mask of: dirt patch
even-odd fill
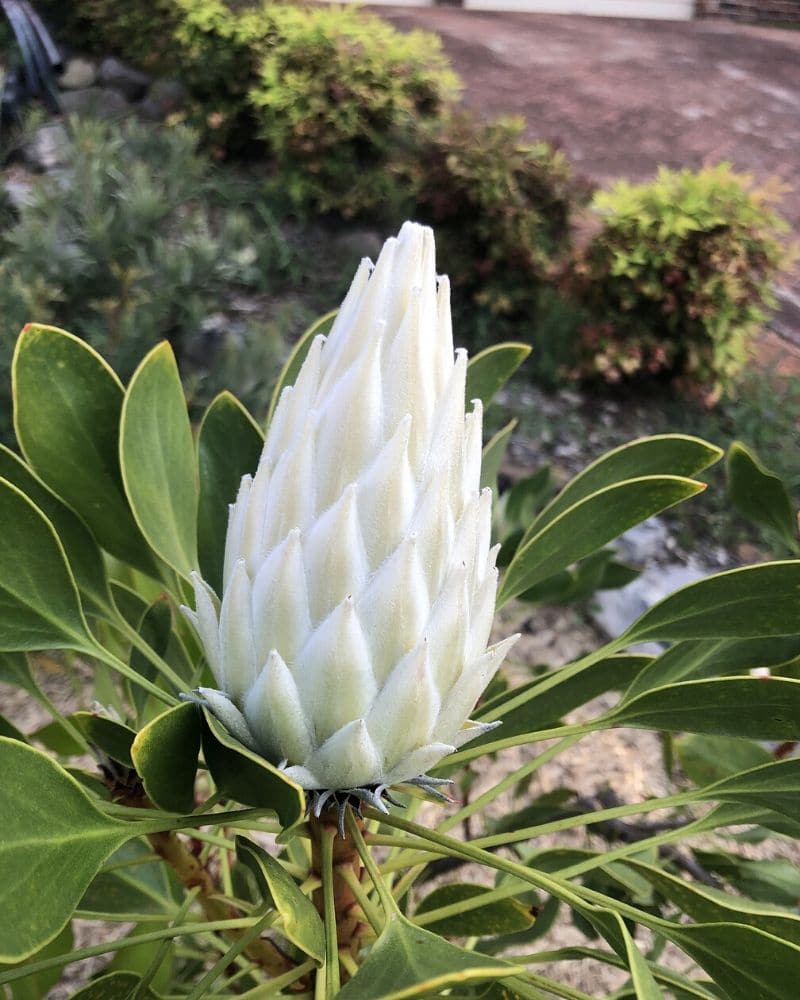
[[[781,210],[796,232],[800,223],[800,32],[749,26],[719,20],[672,22],[469,11],[450,8],[380,8],[375,11],[401,29],[426,28],[442,36],[444,48],[465,83],[464,103],[485,115],[520,114],[527,118],[527,136],[547,140],[563,148],[578,170],[595,182],[606,183],[622,176],[639,182],[654,175],[659,165],[696,168],[725,160],[763,182],[774,175],[792,188],[784,195]],[[800,267],[784,280],[777,329],[800,345]]]

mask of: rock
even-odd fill
[[[144,119],[158,122],[179,111],[186,105],[188,94],[187,89],[180,81],[170,80],[155,80],[151,86],[147,95],[137,108],[137,113]]]
[[[45,172],[65,165],[69,159],[71,143],[66,128],[61,123],[53,123],[38,128],[31,138],[23,147],[21,151],[24,162],[33,169],[41,172]]]
[[[102,61],[99,69],[98,80],[100,84],[121,93],[130,101],[138,101],[144,97],[150,84],[150,78],[146,75],[115,58],[109,57]]]
[[[97,87],[91,87],[86,89],[63,92],[60,97],[60,104],[62,113],[106,119],[116,119],[131,113],[131,107],[122,94],[114,90]]]
[[[15,211],[19,211],[31,200],[36,183],[33,175],[23,171],[14,171],[12,175],[9,171],[3,179],[3,189],[6,201]]]
[[[673,564],[650,567],[636,579],[625,587],[616,590],[600,591],[594,596],[590,613],[594,622],[610,637],[617,637],[629,627],[638,617],[655,604],[676,590],[708,575],[710,570],[691,558],[687,564]],[[647,652],[657,651],[661,647],[647,643]]]
[[[93,86],[97,78],[97,72],[93,63],[85,59],[75,57],[69,60],[66,64],[65,68],[58,81],[59,87],[63,90],[82,90]]]
[[[616,547],[622,558],[638,565],[663,556],[673,546],[671,537],[665,523],[658,517],[651,518],[625,532],[617,541]]]

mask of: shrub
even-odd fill
[[[236,290],[273,291],[286,277],[291,257],[279,228],[266,209],[244,208],[245,191],[218,187],[206,160],[195,152],[195,136],[185,127],[162,131],[131,124],[121,127],[92,121],[72,121],[71,161],[63,176],[42,178],[0,236],[0,311],[4,349],[0,364],[7,369],[12,338],[28,321],[65,324],[111,357],[123,376],[127,376],[146,350],[162,338],[169,339],[180,356],[187,352],[207,357],[224,337],[224,320],[216,341],[205,322],[211,314],[218,314]]]
[[[682,375],[696,382],[723,384],[730,381],[745,365],[750,344],[774,300],[769,285],[787,257],[778,236],[787,225],[770,206],[778,187],[753,188],[750,176],[735,173],[727,163],[693,172],[661,169],[653,182],[637,185],[621,182],[595,197],[594,208],[602,216],[602,228],[591,241],[576,266],[576,288],[592,319],[582,327],[580,375],[601,377],[611,382],[647,374]]]
[[[397,187],[389,173],[394,149],[416,131],[417,124],[433,117],[459,92],[459,82],[442,53],[439,38],[425,31],[399,32],[379,18],[352,8],[310,8],[268,3],[245,4],[233,9],[222,0],[157,0],[155,7],[137,0],[131,4],[118,4],[110,0],[89,0],[78,16],[90,40],[100,37],[107,46],[148,69],[181,77],[195,101],[190,121],[218,151],[240,152],[262,141],[275,158],[276,184],[297,206],[324,211],[334,210],[346,217],[383,205],[388,197],[396,201]]]
[[[464,314],[462,329],[468,324],[475,340],[498,339],[497,326],[504,322],[528,339],[535,325],[538,296],[567,262],[571,245],[571,219],[579,205],[588,199],[589,188],[575,177],[565,156],[544,142],[528,143],[523,140],[524,120],[510,117],[483,124],[465,114],[452,115],[429,127],[410,159],[409,170],[417,217],[435,226]],[[492,333],[481,336],[481,327],[493,328]]]
[[[397,181],[391,170],[398,146],[410,139],[421,124],[436,118],[458,90],[458,80],[449,68],[437,37],[419,30],[403,35],[379,19],[353,9],[308,10],[284,5],[269,8],[276,36],[261,60],[258,80],[248,96],[257,112],[259,133],[277,159],[280,181],[295,204],[336,211],[346,217],[381,207],[397,198]]]

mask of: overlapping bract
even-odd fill
[[[487,649],[497,587],[496,549],[490,549],[491,491],[479,489],[482,436],[481,404],[465,415],[466,352],[453,352],[448,280],[436,277],[434,239],[430,229],[406,222],[397,238],[387,241],[375,266],[363,260],[329,336],[315,339],[293,387],[284,389],[274,415],[256,474],[244,477],[228,523],[222,603],[202,580],[195,578],[196,612],[186,611],[196,628],[221,692],[201,689],[210,707],[237,737],[284,768],[304,788],[340,790],[392,784],[415,778],[482,729],[465,721],[515,637]]]

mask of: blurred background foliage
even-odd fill
[[[102,350],[125,377],[152,344],[165,336],[174,346],[196,407],[228,384],[260,418],[275,368],[308,321],[339,300],[343,277],[407,216],[432,224],[454,291],[454,320],[459,340],[474,350],[510,337],[533,344],[535,354],[516,384],[533,381],[548,391],[578,388],[619,403],[624,414],[601,446],[667,426],[690,429],[725,444],[736,437],[750,441],[792,486],[800,482],[800,457],[784,445],[800,409],[800,393],[791,382],[747,369],[752,346],[769,315],[774,278],[790,261],[776,183],[760,187],[725,164],[677,172],[662,170],[652,182],[595,192],[559,149],[524,138],[524,120],[479,120],[459,105],[460,84],[435,35],[420,31],[402,33],[365,10],[222,0],[84,0],[79,6],[43,0],[38,6],[61,41],[81,53],[119,56],[148,73],[181,81],[188,98],[167,120],[167,126],[70,120],[71,150],[64,170],[37,178],[28,199],[3,207],[0,246],[1,366],[7,369],[13,337],[26,321],[49,322],[75,331]],[[572,421],[586,440],[596,422],[591,401]],[[522,428],[539,433],[537,413],[522,405]],[[6,134],[6,158],[13,160],[15,144]]]

